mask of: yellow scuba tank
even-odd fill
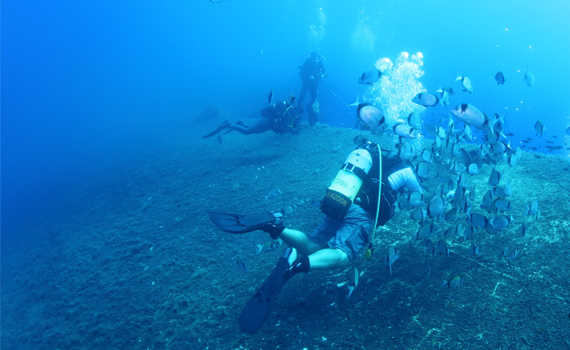
[[[353,202],[363,183],[367,180],[368,174],[373,162],[372,157],[369,151],[363,148],[359,148],[351,152],[344,163],[330,186],[327,190],[324,199],[322,200],[320,208],[322,212],[335,219],[342,219]]]

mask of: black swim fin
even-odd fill
[[[250,215],[241,215],[225,213],[212,212],[208,212],[211,220],[222,230],[228,232],[237,234],[266,229],[271,225],[275,223],[277,219],[273,213],[269,211],[265,211],[261,213]]]
[[[214,130],[206,135],[203,136],[203,138],[208,138],[217,134],[224,129],[231,127],[228,121],[224,121]]]
[[[291,264],[288,259],[294,251],[293,248],[287,248],[282,256],[277,263],[273,271],[269,277],[250,300],[243,310],[238,319],[238,323],[242,332],[252,334],[257,332],[269,315],[271,310],[277,299],[279,293],[284,285],[293,274],[290,270]],[[294,255],[296,258],[296,251]]]

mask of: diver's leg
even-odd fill
[[[317,83],[312,83],[309,89],[310,97],[310,99],[306,106],[310,125],[314,125],[318,120],[318,116],[317,115],[313,109],[313,105],[316,99],[317,95]]]
[[[303,255],[309,255],[317,251],[323,247],[311,241],[309,237],[302,232],[301,231],[285,228],[279,236],[286,244],[295,248]]]
[[[307,105],[307,112],[310,125],[312,126],[318,122],[318,117],[314,110],[313,110],[312,106]]]
[[[310,100],[307,105],[312,107],[312,106],[315,101],[317,97],[317,85],[316,83],[312,83],[309,89],[310,96]]]
[[[309,256],[310,266],[310,270],[320,270],[331,269],[335,268],[344,267],[348,264],[350,260],[347,254],[343,251],[339,249],[326,248],[317,251]]]
[[[243,125],[233,124],[228,127],[231,129],[237,131],[245,135],[256,134],[262,133],[271,130],[271,123],[270,125],[271,120],[268,118],[263,118],[261,121],[251,126],[247,126]]]

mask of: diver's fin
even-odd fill
[[[214,130],[211,132],[203,136],[203,138],[208,138],[217,134],[224,129],[229,128],[230,125],[228,121],[224,121]]]
[[[282,256],[277,263],[272,273],[257,292],[253,296],[243,310],[238,319],[238,323],[242,332],[251,334],[256,333],[269,315],[271,310],[277,299],[279,293],[287,281],[293,274],[289,270],[291,266],[290,258],[296,258],[296,253],[293,248],[287,248]]]
[[[221,230],[232,233],[236,233],[236,234],[249,232],[257,230],[267,229],[269,225],[274,224],[278,218],[270,211],[265,211],[261,213],[249,215],[241,215],[225,213],[212,212],[208,212],[210,218]]]

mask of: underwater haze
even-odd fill
[[[570,30],[570,2],[556,1],[282,0],[101,1],[91,2],[9,0],[2,3],[1,205],[2,347],[8,349],[236,349],[415,348],[532,349],[550,343],[556,348],[570,347],[570,306],[568,258],[570,167],[570,47],[565,40]],[[265,279],[280,254],[275,251],[254,252],[257,245],[267,246],[267,234],[232,235],[218,231],[207,217],[206,210],[247,212],[291,205],[296,208],[290,222],[310,233],[323,217],[311,203],[323,195],[359,133],[381,140],[386,149],[400,149],[403,141],[391,133],[367,128],[350,105],[357,98],[381,108],[389,126],[406,121],[411,112],[420,114],[423,125],[413,146],[417,157],[438,138],[434,129],[451,121],[450,110],[463,103],[475,106],[503,127],[501,139],[508,150],[470,176],[478,201],[487,190],[491,169],[497,168],[514,187],[513,214],[517,230],[524,221],[536,237],[522,240],[511,225],[513,241],[491,233],[478,241],[488,255],[470,257],[467,237],[448,242],[460,253],[457,261],[437,262],[430,280],[422,273],[425,252],[413,242],[418,227],[404,207],[397,210],[394,223],[386,225],[378,252],[397,242],[403,252],[391,276],[386,273],[382,256],[377,256],[377,271],[369,269],[352,299],[346,300],[344,273],[311,272],[317,279],[296,279],[283,291],[286,295],[257,335],[241,336],[235,320],[252,293]],[[217,138],[201,138],[225,120],[255,124],[273,91],[273,101],[289,101],[301,91],[300,67],[311,52],[321,54],[327,74],[318,88],[318,125],[309,125],[306,105],[298,135],[267,132],[259,135],[223,134]],[[411,101],[418,92],[432,92],[452,86],[449,106],[423,107]],[[454,291],[439,285],[454,274],[466,276],[466,283]],[[368,85],[357,83],[364,72],[378,69],[387,75]],[[473,150],[485,143],[485,131],[473,130],[474,137],[464,148]],[[542,218],[529,217],[527,207],[534,199],[540,203]],[[435,170],[422,184],[433,194],[438,186]],[[469,76],[474,92],[465,92],[457,76]],[[507,246],[516,252],[512,259],[493,259]],[[529,314],[538,317],[533,325],[520,320]],[[463,130],[465,124],[457,120],[450,133]],[[494,78],[499,70],[506,77],[503,86]],[[518,147],[517,165],[510,163]],[[507,287],[510,294],[494,295]]]
[[[570,69],[566,61],[570,48],[557,39],[570,29],[565,17],[564,4],[555,1],[539,6],[530,1],[466,2],[441,1],[434,3],[414,1],[353,1],[346,3],[319,1],[247,1],[231,0],[218,4],[207,1],[155,3],[151,2],[101,2],[90,4],[8,2],[4,4],[3,27],[2,181],[3,214],[16,215],[36,199],[54,200],[51,190],[68,191],[68,182],[92,176],[125,159],[131,154],[161,139],[160,133],[189,118],[208,103],[230,110],[238,116],[253,116],[263,106],[268,92],[273,88],[279,100],[301,89],[298,68],[307,52],[317,51],[325,57],[325,66],[330,76],[320,89],[323,120],[333,125],[354,125],[354,111],[345,107],[365,88],[356,84],[359,76],[383,56],[394,60],[401,51],[423,52],[425,74],[421,82],[429,91],[452,84],[456,73],[470,76],[477,92],[464,101],[501,114],[509,110],[506,129],[521,137],[534,134],[533,125],[540,118],[550,133],[560,133],[568,127],[570,112],[568,102]],[[523,83],[524,70],[529,65],[538,79],[531,89]],[[497,86],[493,78],[497,71],[503,71],[507,80],[504,86]]]

